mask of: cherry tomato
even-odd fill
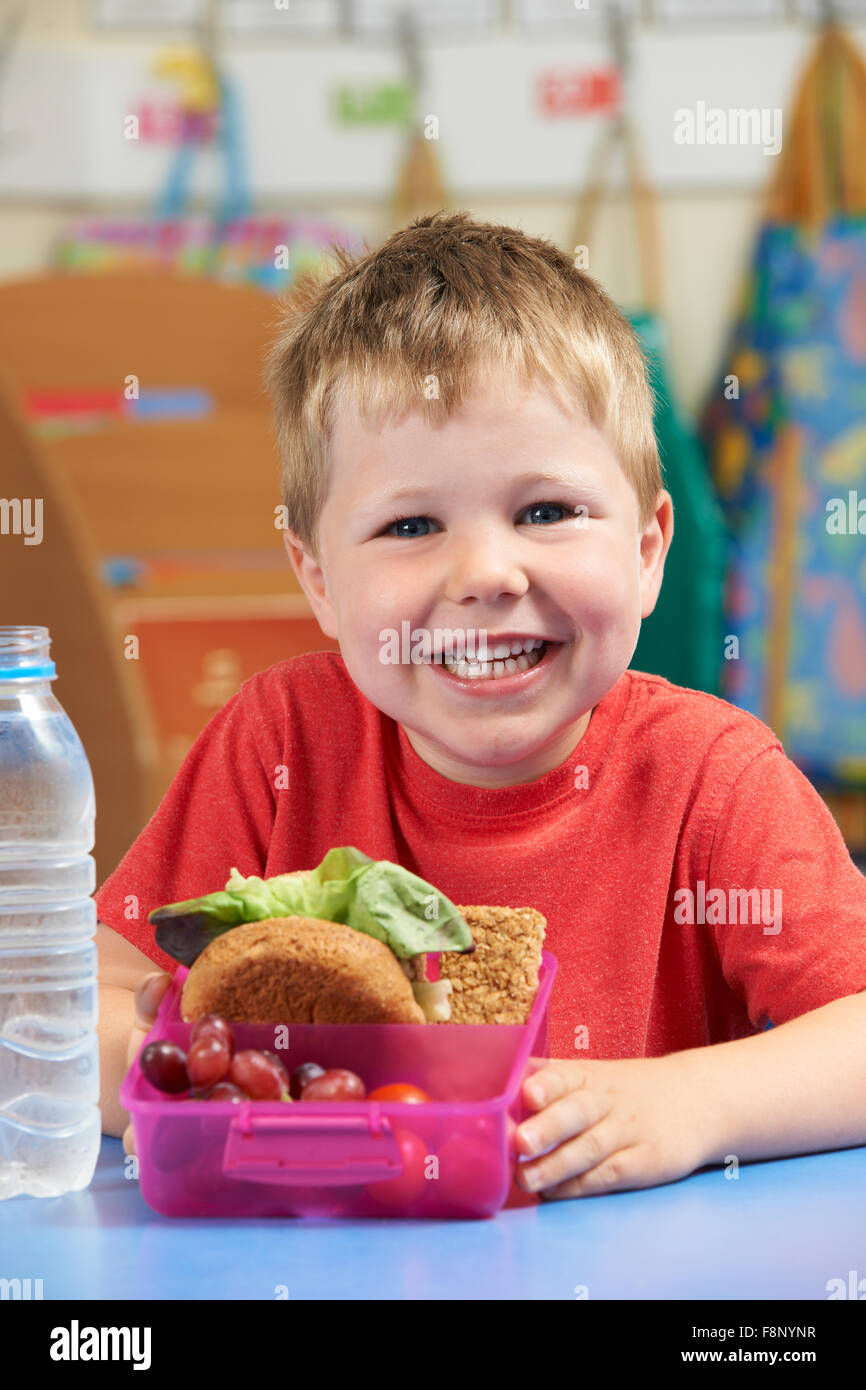
[[[502,1194],[503,1184],[507,1189],[510,1176],[510,1171],[499,1148],[468,1135],[450,1138],[438,1151],[439,1166],[438,1189],[443,1201],[466,1210],[493,1209]]]
[[[410,1206],[422,1196],[428,1187],[425,1171],[428,1144],[415,1132],[394,1128],[393,1132],[399,1147],[403,1170],[400,1176],[368,1184],[365,1191],[380,1204],[390,1208],[402,1208]]]
[[[427,1103],[431,1101],[431,1097],[418,1087],[408,1083],[391,1083],[377,1088],[369,1093],[365,1099],[374,1100],[405,1103]]]

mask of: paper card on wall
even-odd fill
[[[340,84],[331,95],[331,110],[335,121],[345,125],[368,124],[407,124],[411,120],[413,108],[413,93],[409,84],[394,82],[378,84]]]
[[[535,102],[539,114],[551,118],[613,112],[619,108],[621,96],[620,72],[614,66],[582,69],[551,69],[540,72],[535,83]]]

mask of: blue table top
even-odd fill
[[[489,1220],[451,1221],[266,1219],[253,1221],[179,1220],[157,1215],[141,1199],[136,1180],[125,1177],[121,1140],[104,1137],[94,1181],[86,1191],[54,1199],[19,1197],[0,1203],[0,1277],[42,1278],[44,1299],[365,1299],[414,1300],[465,1299],[574,1300],[579,1285],[590,1299],[828,1299],[828,1280],[866,1277],[866,1147],[741,1165],[737,1179],[725,1178],[725,1169],[707,1169],[665,1186],[505,1210]]]

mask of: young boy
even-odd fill
[[[104,1128],[118,1135],[127,1122],[116,1093],[168,978],[147,972],[175,964],[155,946],[148,911],[222,887],[231,867],[263,877],[317,865],[331,846],[349,844],[412,869],[458,903],[536,907],[547,919],[546,945],[560,960],[551,1009],[551,1060],[523,1085],[531,1116],[519,1129],[521,1184],[554,1198],[674,1181],[702,1165],[866,1143],[866,887],[827,808],[763,723],[723,701],[626,668],[659,592],[673,527],[671,498],[662,485],[644,362],[632,330],[600,288],[550,243],[457,213],[420,219],[359,260],[342,253],[333,279],[298,284],[267,366],[282,455],[287,554],[324,633],[340,641],[340,654],[317,652],[280,663],[250,678],[201,733],[152,819],[98,893]],[[393,634],[428,634],[428,658],[452,632],[490,657],[472,664],[394,658]]]

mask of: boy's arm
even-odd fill
[[[716,1097],[716,1122],[708,1139],[706,1163],[722,1163],[732,1154],[742,1161],[866,1145],[866,991],[836,1000],[758,1035],[672,1054],[686,1066],[698,1093]]]
[[[551,1060],[524,1082],[523,1100],[534,1113],[516,1131],[517,1150],[523,1158],[515,1173],[520,1186],[554,1200],[672,1182],[707,1164],[785,1156],[866,1144],[866,991],[835,1000],[756,1036],[647,1058],[579,1062],[569,1059]]]
[[[128,1057],[132,1037],[135,1013],[134,989],[142,977],[158,969],[154,962],[118,933],[104,923],[98,921],[96,937],[98,957],[100,1100],[103,1133],[120,1138],[130,1120],[118,1098],[119,1087],[131,1061]]]
[[[728,892],[743,885],[761,890],[761,926],[754,917],[722,919],[710,927],[727,982],[743,1002],[756,1029],[771,1019],[776,1026],[753,1036],[690,1050],[689,1063],[718,1099],[720,1127],[717,1153],[755,1159],[866,1143],[866,990],[866,882],[852,861],[838,826],[814,787],[778,746],[756,756],[737,780],[717,819],[704,879]]]

